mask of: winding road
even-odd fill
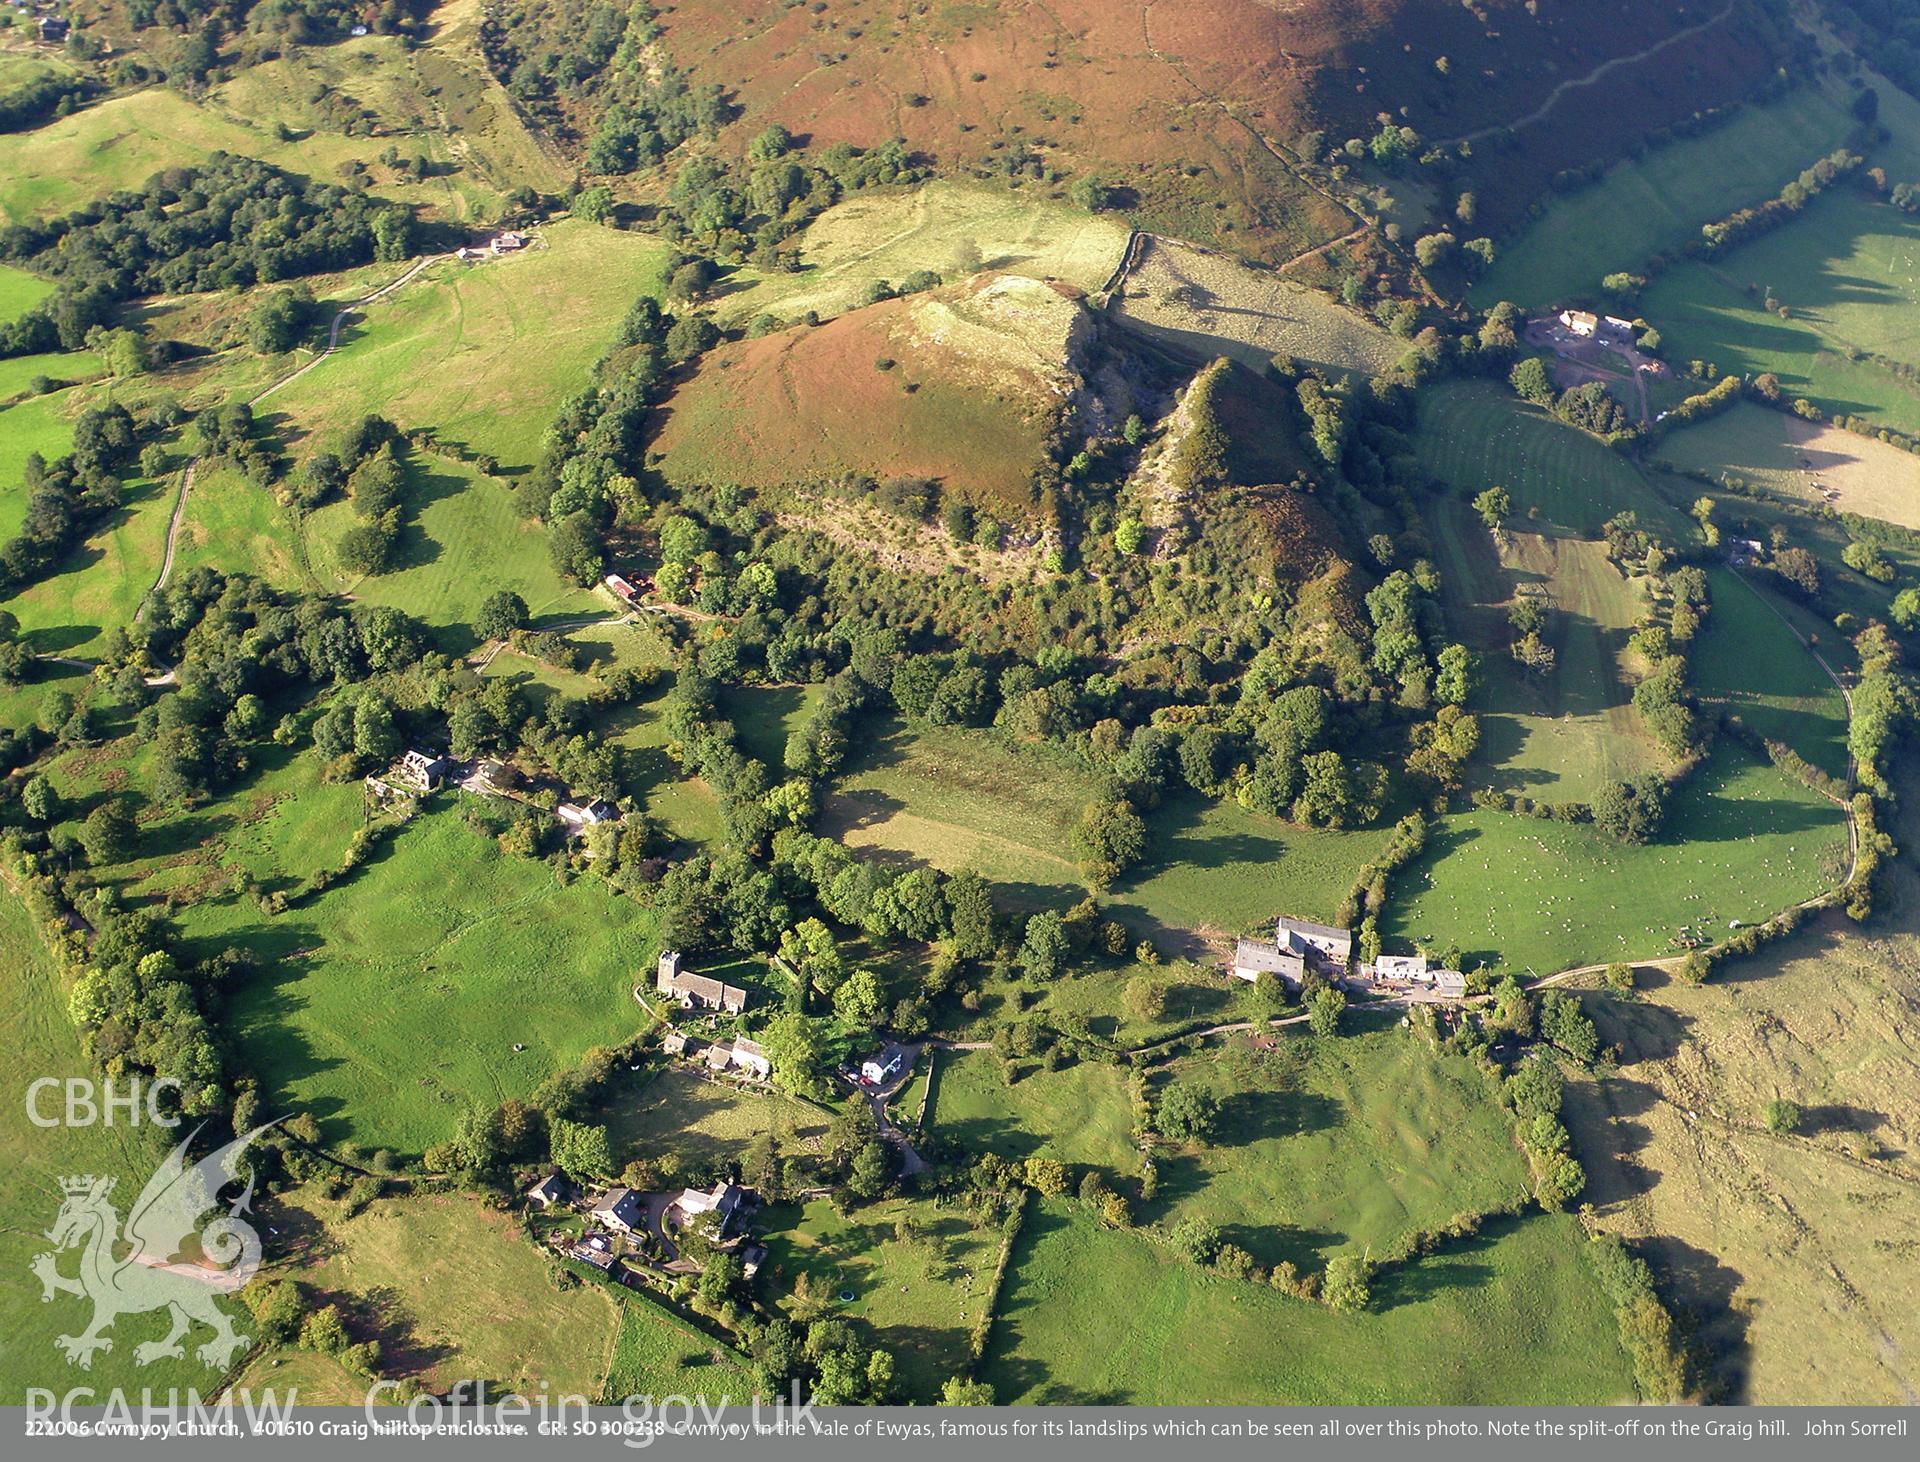
[[[1739,0],[1727,0],[1727,4],[1715,15],[1674,33],[1636,53],[1613,58],[1600,64],[1583,76],[1559,83],[1535,111],[1513,122],[1486,127],[1465,135],[1448,139],[1437,145],[1448,146],[1476,141],[1503,131],[1516,131],[1541,121],[1567,93],[1593,86],[1614,71],[1636,65],[1725,21],[1733,14]]]

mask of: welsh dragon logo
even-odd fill
[[[215,1332],[194,1354],[207,1367],[226,1367],[250,1339],[237,1331],[215,1301],[240,1289],[259,1269],[262,1248],[255,1228],[241,1216],[249,1210],[254,1184],[249,1169],[243,1190],[225,1211],[200,1224],[224,1187],[241,1180],[237,1160],[268,1123],[232,1141],[195,1164],[186,1156],[199,1127],[178,1145],[133,1201],[122,1233],[118,1212],[109,1200],[116,1180],[85,1175],[62,1178],[62,1206],[46,1238],[56,1247],[36,1257],[30,1268],[43,1284],[43,1303],[64,1292],[94,1302],[92,1321],[81,1334],[58,1336],[57,1344],[71,1362],[90,1369],[94,1352],[113,1348],[108,1332],[120,1315],[170,1311],[171,1327],[166,1337],[135,1346],[134,1358],[141,1366],[163,1358],[184,1359],[183,1340],[196,1321]],[[78,1273],[71,1278],[58,1272],[60,1252],[82,1250]],[[197,1237],[197,1254],[183,1255],[182,1248]]]

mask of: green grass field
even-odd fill
[[[329,1356],[290,1346],[262,1348],[247,1365],[232,1388],[235,1394],[248,1393],[260,1398],[270,1391],[279,1397],[297,1397],[297,1405],[359,1407],[366,1405],[369,1383]]]
[[[33,382],[41,378],[60,386],[91,382],[105,373],[104,362],[90,350],[10,357],[0,361],[0,400],[10,400],[25,395],[33,389]]]
[[[1672,361],[1706,360],[1725,372],[1777,375],[1787,396],[1808,396],[1831,415],[1849,414],[1909,433],[1920,432],[1920,390],[1869,357],[1880,356],[1907,366],[1920,364],[1920,221],[1847,188],[1836,188],[1808,205],[1799,219],[1713,261],[1685,263],[1654,280],[1638,308],[1663,335],[1663,352]],[[1789,309],[1787,319],[1764,309],[1768,291]]]
[[[622,1313],[606,1384],[606,1397],[615,1401],[631,1397],[703,1397],[716,1406],[724,1398],[738,1404],[750,1401],[756,1387],[744,1358],[676,1316],[645,1294],[627,1291],[615,1297]]]
[[[409,1376],[439,1394],[461,1379],[477,1378],[524,1395],[598,1395],[615,1337],[615,1305],[597,1286],[556,1287],[549,1275],[550,1263],[507,1214],[490,1211],[472,1194],[422,1192],[378,1199],[350,1218],[340,1205],[301,1190],[267,1216],[268,1225],[283,1230],[286,1258],[262,1272],[271,1277],[287,1274],[343,1308],[351,1332],[380,1340],[383,1375]]]
[[[1111,916],[1126,922],[1134,933],[1151,937],[1163,955],[1199,956],[1202,937],[1243,932],[1284,912],[1311,919],[1332,920],[1359,872],[1379,853],[1389,833],[1385,828],[1339,831],[1298,827],[1242,809],[1232,802],[1210,802],[1189,793],[1169,795],[1148,818],[1149,842],[1146,860],[1116,884],[1104,901]]]
[[[84,1300],[67,1294],[43,1304],[40,1283],[28,1270],[33,1259],[52,1248],[44,1238],[60,1207],[59,1180],[66,1175],[91,1173],[116,1178],[114,1201],[121,1216],[179,1135],[152,1126],[131,1126],[122,1114],[116,1125],[68,1126],[60,1122],[60,1090],[42,1095],[40,1111],[56,1123],[42,1128],[28,1119],[28,1083],[41,1078],[99,1078],[67,1016],[64,989],[53,959],[40,942],[19,899],[8,889],[0,899],[0,1016],[8,1031],[9,1061],[0,1108],[0,1148],[10,1179],[0,1197],[0,1404],[21,1405],[30,1386],[64,1390],[82,1376],[93,1387],[198,1386],[209,1395],[216,1375],[193,1359],[136,1364],[134,1346],[163,1336],[168,1326],[159,1314],[124,1317],[114,1326],[114,1348],[95,1357],[91,1371],[78,1372],[54,1343],[59,1335],[80,1333],[91,1310]],[[77,1271],[78,1253],[61,1254],[58,1267],[70,1277]],[[202,1343],[209,1333],[199,1329],[190,1343]]]
[[[32,398],[0,409],[0,535],[10,537],[18,532],[26,512],[26,494],[23,489],[22,476],[27,458],[36,452],[48,462],[68,452],[72,444],[72,426],[61,412],[61,395]]]
[[[1840,808],[1724,741],[1673,795],[1664,840],[1649,846],[1623,845],[1595,829],[1482,809],[1443,819],[1422,860],[1398,876],[1381,932],[1389,938],[1459,944],[1469,957],[1542,973],[1596,962],[1672,955],[1684,929],[1709,939],[1723,938],[1730,920],[1757,921],[1833,886],[1845,870],[1844,818]]]
[[[1739,715],[1744,722],[1765,737],[1785,743],[1812,764],[1839,780],[1845,778],[1848,761],[1848,717],[1842,693],[1771,605],[1773,601],[1746,578],[1727,568],[1709,570],[1713,609],[1704,626],[1692,658],[1692,674],[1698,694],[1709,703]]]
[[[1124,1067],[1080,1061],[1053,1072],[1028,1066],[1018,1082],[1009,1087],[1002,1076],[1000,1059],[989,1051],[941,1052],[926,1117],[928,1128],[972,1151],[990,1151],[1015,1159],[1040,1153],[1070,1163],[1100,1168],[1111,1174],[1137,1174],[1139,1161],[1131,1140],[1132,1112]]]
[[[1209,1220],[1266,1266],[1288,1259],[1304,1270],[1321,1268],[1337,1252],[1386,1251],[1411,1230],[1441,1228],[1457,1213],[1488,1213],[1525,1200],[1530,1187],[1525,1163],[1511,1141],[1510,1122],[1471,1063],[1457,1056],[1439,1054],[1398,1024],[1397,1015],[1353,1015],[1339,1039],[1323,1041],[1296,1031],[1284,1034],[1275,1051],[1262,1053],[1237,1037],[1227,1048],[1180,1059],[1163,1078],[1209,1087],[1221,1102],[1221,1130],[1207,1145],[1157,1153],[1159,1194],[1148,1215],[1170,1225],[1189,1215]]]
[[[826,802],[820,829],[851,846],[930,865],[951,873],[970,868],[1000,886],[1007,896],[1023,904],[1042,905],[1079,897],[1085,888],[1069,843],[1072,826],[1093,794],[1093,779],[1064,761],[1039,751],[1013,747],[984,731],[908,727],[896,720],[876,729]]]
[[[443,262],[349,323],[338,354],[271,397],[261,408],[300,430],[327,434],[359,414],[376,411],[405,428],[430,427],[444,440],[494,457],[511,475],[530,465],[539,455],[541,437],[564,398],[586,384],[589,365],[609,346],[622,316],[635,297],[660,291],[669,247],[658,240],[578,222],[560,222],[541,229],[542,244],[524,253],[472,264]]]
[[[0,265],[0,323],[8,323],[20,317],[53,292],[54,288],[52,282],[10,265]]]
[[[1160,943],[1177,943],[1192,950],[1191,957],[1151,963],[1095,964],[1037,989],[1013,969],[1002,978],[990,972],[980,979],[979,990],[986,1019],[1034,1016],[1052,1023],[1081,1020],[1095,1036],[1127,1049],[1168,1038],[1198,1027],[1255,1019],[1271,1013],[1255,996],[1251,985],[1229,978],[1225,972],[1224,943],[1213,945],[1191,935],[1155,935]],[[1143,979],[1160,990],[1164,1002],[1160,1016],[1148,1019],[1134,1013],[1126,1003],[1126,989],[1134,979]],[[1264,915],[1251,922],[1255,925],[1269,924]]]
[[[1052,905],[1084,895],[1085,882],[1071,851],[1072,828],[1095,790],[1089,774],[1038,749],[1014,747],[983,731],[914,729],[895,724],[876,737],[827,801],[821,825],[846,843],[954,872],[972,868],[999,886],[1002,895],[1020,908]],[[1223,804],[1179,794],[1150,815],[1148,858],[1103,898],[1111,914],[1173,955],[1197,952],[1200,934],[1237,931],[1282,911],[1330,919],[1357,874],[1386,838],[1382,830],[1337,833],[1291,826]]]
[[[1075,1201],[1057,1200],[1035,1206],[1017,1243],[982,1373],[1001,1404],[1456,1404],[1607,1403],[1633,1399],[1634,1385],[1611,1312],[1579,1250],[1585,1240],[1574,1217],[1536,1215],[1495,1228],[1376,1285],[1374,1312],[1345,1316],[1266,1288],[1207,1274],[1140,1233],[1105,1231]]]
[[[1552,802],[1589,801],[1603,783],[1663,767],[1666,759],[1642,729],[1631,704],[1632,678],[1627,640],[1647,601],[1640,587],[1622,577],[1596,540],[1525,532],[1504,534],[1499,545],[1464,501],[1433,502],[1427,520],[1434,536],[1449,630],[1481,655],[1487,686],[1477,703],[1482,731],[1479,761],[1499,787]],[[1521,586],[1543,593],[1552,610],[1548,636],[1558,658],[1550,676],[1524,670],[1511,657],[1507,610]]]
[[[88,655],[108,629],[128,624],[155,580],[163,557],[166,533],[178,479],[172,474],[160,480],[132,477],[124,482],[123,506],[58,566],[54,575],[31,585],[4,603],[38,650],[48,653]]]
[[[776,1307],[791,1310],[794,1281],[804,1273],[813,1299],[826,1302],[829,1314],[847,1318],[895,1356],[900,1390],[915,1403],[933,1402],[946,1379],[967,1369],[969,1331],[985,1302],[1000,1239],[997,1225],[977,1227],[964,1208],[898,1198],[864,1206],[843,1219],[824,1198],[773,1209],[764,1216],[772,1275],[757,1281]]]
[[[450,459],[418,451],[409,457],[405,518],[395,567],[379,575],[361,576],[340,569],[335,552],[339,537],[360,521],[351,504],[338,500],[305,517],[301,527],[312,567],[323,584],[351,593],[357,602],[398,607],[435,629],[437,646],[452,655],[470,651],[479,643],[469,626],[487,595],[504,588],[519,593],[536,617],[586,616],[603,608],[595,595],[564,580],[552,565],[545,532],[539,524],[521,519],[508,487]]]
[[[1675,536],[1689,530],[1628,459],[1595,439],[1514,396],[1502,386],[1482,381],[1445,382],[1421,393],[1416,448],[1422,467],[1468,499],[1492,485],[1506,488],[1514,503],[1516,527],[1526,522],[1565,529],[1582,536],[1597,536],[1606,521],[1620,511],[1634,510],[1645,525]]]
[[[1707,472],[1719,483],[1738,481],[1796,503],[1823,503],[1820,486],[1835,490],[1838,509],[1912,528],[1920,528],[1920,489],[1916,489],[1914,456],[1896,447],[1857,433],[1746,402],[1663,439],[1656,448],[1659,460],[1682,472]]]
[[[525,1095],[552,1071],[576,1062],[588,1045],[615,1042],[633,1033],[645,1018],[630,996],[635,971],[649,967],[657,949],[651,917],[590,878],[560,883],[549,865],[511,857],[449,809],[426,814],[400,832],[357,874],[284,917],[221,928],[197,906],[183,920],[189,933],[236,939],[260,955],[260,972],[232,996],[226,1023],[248,1067],[259,1073],[279,1109],[296,1107],[320,1118],[326,1136],[416,1153],[445,1138],[464,1107]]]
[[[227,574],[246,572],[286,589],[311,592],[320,587],[308,568],[302,535],[291,511],[278,503],[270,489],[259,487],[228,466],[197,466],[177,537],[174,575],[204,564]]]
[[[389,143],[375,136],[353,137],[298,127],[300,106],[288,95],[271,104],[276,115],[250,114],[222,105],[217,96],[199,103],[171,89],[156,86],[108,98],[33,130],[0,136],[0,221],[11,223],[68,212],[105,193],[140,186],[161,169],[196,165],[218,150],[259,158],[276,166],[324,181],[336,180],[340,167],[355,159],[371,164]],[[430,206],[445,206],[445,190],[428,184],[380,187],[381,193]],[[280,140],[273,127],[281,119],[295,123],[291,140]],[[416,148],[432,153],[434,140],[422,138]]]
[[[1801,319],[1834,343],[1911,365],[1920,365],[1920,219],[1850,188],[1834,188],[1807,207],[1791,225],[1764,235],[1717,261],[1718,270],[1742,287],[1758,286],[1762,296],[1769,287]]]
[[[1547,213],[1504,249],[1494,265],[1474,287],[1469,299],[1483,309],[1504,298],[1531,308],[1596,293],[1603,275],[1618,270],[1635,270],[1654,254],[1676,250],[1697,237],[1701,226],[1770,197],[1808,165],[1843,143],[1855,124],[1845,107],[1815,87],[1803,87],[1774,104],[1746,109],[1725,124],[1614,167],[1597,184],[1548,200]]]
[[[826,1130],[829,1114],[805,1102],[771,1091],[748,1091],[732,1085],[708,1081],[690,1064],[674,1064],[663,1070],[623,1078],[593,1119],[607,1128],[617,1166],[637,1156],[655,1157],[670,1151],[678,1156],[687,1170],[704,1172],[738,1159],[756,1137],[771,1135],[784,1153],[813,1148]]]

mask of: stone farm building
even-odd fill
[[[907,1051],[897,1044],[890,1043],[861,1063],[861,1077],[870,1084],[879,1085],[891,1079],[904,1069]]]
[[[1560,324],[1576,337],[1587,338],[1594,335],[1600,323],[1597,315],[1589,311],[1566,310],[1561,312],[1559,318]]]
[[[1437,994],[1451,998],[1461,998],[1465,992],[1465,976],[1457,971],[1432,968],[1424,955],[1400,956],[1383,955],[1376,958],[1371,968],[1372,979],[1377,983],[1399,986],[1429,986]]]
[[[617,821],[621,818],[617,808],[603,799],[594,799],[585,803],[561,802],[555,809],[556,817],[571,829],[577,831],[598,824]]]
[[[715,1010],[730,1014],[740,1014],[746,1009],[748,997],[744,989],[726,984],[715,978],[696,974],[681,968],[681,955],[676,951],[664,951],[659,957],[656,982],[656,992],[675,1000],[685,1009]]]
[[[1288,986],[1297,988],[1304,980],[1304,958],[1299,954],[1281,949],[1276,943],[1242,937],[1237,943],[1230,971],[1235,978],[1254,983],[1262,973],[1274,973]]]
[[[1275,941],[1278,948],[1324,966],[1336,973],[1344,973],[1352,958],[1352,931],[1283,916],[1277,920]]]
[[[763,1047],[746,1037],[736,1035],[731,1042],[718,1042],[707,1048],[704,1058],[710,1069],[715,1072],[738,1069],[755,1078],[765,1080],[771,1075],[771,1062]]]
[[[423,795],[440,789],[452,763],[435,753],[415,749],[408,751],[394,769],[393,777]]]
[[[1425,955],[1409,956],[1380,955],[1374,962],[1373,969],[1376,978],[1384,980],[1401,981],[1427,980],[1428,976],[1428,962]]]

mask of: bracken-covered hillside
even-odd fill
[[[1346,138],[1372,136],[1384,115],[1430,142],[1483,135],[1471,168],[1496,210],[1517,214],[1554,173],[1622,153],[1647,134],[1749,92],[1772,68],[1774,28],[1761,0],[1467,0],[1187,0],[1136,5],[1097,0],[939,4],[876,0],[679,0],[647,16],[579,0],[511,0],[496,12],[495,66],[537,114],[585,138],[599,102],[632,86],[616,73],[681,68],[692,87],[717,87],[731,109],[733,147],[776,121],[810,145],[873,146],[896,136],[944,170],[1036,176],[1100,173],[1152,227],[1271,259],[1287,258],[1353,228],[1328,159]],[[1524,125],[1515,146],[1500,148],[1493,134],[1545,109],[1554,125]]]

